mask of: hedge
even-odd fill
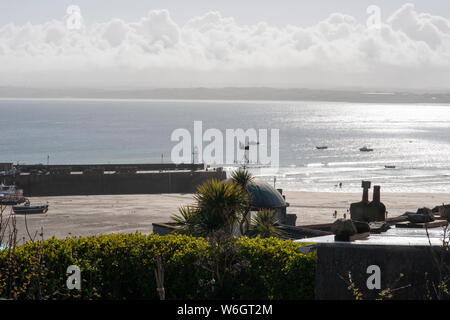
[[[180,235],[159,236],[155,234],[146,235],[137,234],[118,234],[60,239],[53,238],[33,243],[29,242],[12,250],[0,250],[0,298],[25,299],[159,299],[155,277],[156,257],[160,255],[164,271],[164,285],[167,299],[212,299],[216,298],[239,299],[314,299],[315,253],[302,254],[295,243],[272,238],[265,239],[241,237],[234,241],[236,250],[235,264],[231,263],[224,281],[229,290],[217,288],[216,293],[220,291],[221,295],[212,295],[213,290],[204,284],[214,277],[204,262],[213,263],[218,250],[205,239]],[[77,265],[81,270],[81,290],[68,290],[66,284],[67,276],[66,271],[69,265]],[[221,259],[220,267],[227,269]]]

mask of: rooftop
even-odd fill
[[[419,229],[413,228],[398,228],[392,227],[388,231],[380,234],[371,234],[368,238],[361,240],[356,240],[351,242],[335,241],[334,239],[334,235],[330,235],[306,239],[297,240],[294,242],[303,243],[313,243],[319,245],[354,246],[359,245],[393,246],[391,245],[404,246],[430,246],[430,242],[434,246],[441,246],[443,243],[444,229],[441,227],[428,229],[429,239],[427,236],[427,231],[423,228]]]
[[[288,205],[279,191],[265,181],[255,179],[247,184],[247,190],[251,196],[251,203],[252,207],[257,208],[277,208],[284,207],[288,206]]]

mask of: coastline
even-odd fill
[[[152,233],[152,223],[168,222],[173,214],[177,214],[179,207],[193,203],[192,194],[142,194],[140,195],[106,195],[84,196],[36,197],[30,198],[31,204],[49,203],[49,210],[47,214],[27,215],[26,219],[30,235],[39,239],[42,226],[44,240],[52,237],[63,238],[70,236],[86,236],[115,233],[133,233],[137,231],[146,234]],[[351,203],[361,201],[361,193],[327,192],[283,191],[289,206],[286,212],[298,215],[296,226],[329,223],[335,220],[333,215],[335,209],[338,213],[337,217],[342,218]],[[443,203],[450,203],[450,193],[394,193],[382,192],[381,201],[386,205],[389,218],[400,215],[407,211],[415,211],[420,207],[427,207],[432,208]],[[19,240],[29,240],[25,225],[25,215],[16,215]]]

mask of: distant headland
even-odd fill
[[[213,88],[200,87],[192,88],[161,88],[139,89],[112,89],[74,88],[56,88],[51,90],[42,88],[0,87],[0,99],[126,99],[159,100],[239,100],[290,101],[321,101],[367,103],[411,103],[444,104],[450,103],[450,91],[446,90],[442,91],[417,92],[373,90],[361,89],[329,89],[282,88],[262,87],[235,87]]]

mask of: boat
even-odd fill
[[[16,214],[31,214],[46,213],[48,210],[49,205],[48,204],[44,205],[31,206],[28,201],[25,205],[17,206],[13,206],[13,212]]]
[[[328,146],[316,146],[316,149],[321,150],[329,149],[328,148]]]
[[[361,152],[370,152],[374,150],[365,146],[359,149]]]
[[[397,167],[394,165],[385,165],[385,168],[388,169],[394,169]]]
[[[18,189],[13,185],[7,185],[1,184],[0,187],[0,205],[15,205],[23,203],[27,200],[26,199],[23,195],[23,191],[22,189]]]

